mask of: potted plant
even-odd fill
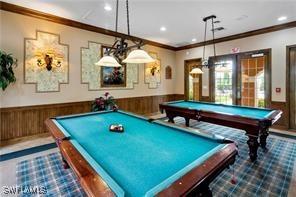
[[[16,80],[13,70],[17,65],[17,60],[14,58],[13,58],[11,54],[7,54],[3,51],[0,50],[0,86],[3,91],[6,89],[9,84],[15,82]]]
[[[118,106],[116,105],[114,97],[109,94],[109,92],[106,92],[104,95],[104,97],[100,97],[95,99],[92,103],[91,108],[92,111],[99,111],[110,110],[114,110],[118,108]]]

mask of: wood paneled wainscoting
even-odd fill
[[[283,113],[281,117],[275,124],[272,128],[274,128],[284,130],[288,130],[289,128],[289,111],[287,102],[283,102],[271,101],[271,105],[270,108],[275,109],[281,110]]]
[[[1,108],[0,120],[1,132],[1,141],[22,137],[40,134],[47,132],[44,126],[44,122],[47,118],[57,116],[80,113],[89,112],[91,108],[91,101],[83,101],[81,102],[63,103],[55,104],[51,104],[32,106],[17,107]],[[128,111],[139,114],[149,114],[158,112],[160,110],[158,108],[160,103],[168,101],[179,100],[184,99],[184,95],[171,94],[169,95],[164,95],[150,96],[140,97],[124,98],[116,99],[118,105],[120,109]]]

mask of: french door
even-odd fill
[[[259,107],[270,107],[270,90],[271,86],[270,67],[270,54],[269,50],[263,50],[261,51],[248,52],[243,54],[238,55],[238,81],[237,88],[238,86],[237,99],[237,103],[242,106]]]
[[[290,102],[289,112],[290,116],[290,123],[289,127],[294,130],[296,130],[296,45],[288,47],[287,46],[288,60],[288,66],[287,70],[288,84],[287,83],[288,87],[289,85],[288,92],[287,94],[290,96],[288,98]]]
[[[224,56],[219,56],[215,57],[214,62],[214,66],[210,68],[210,96],[212,101],[216,103],[225,104],[230,104],[228,105],[236,104],[236,59],[234,55],[222,55]]]
[[[187,100],[191,100],[200,101],[202,96],[202,76],[201,74],[192,76],[189,74],[192,69],[195,68],[199,67],[200,69],[201,60],[199,59],[192,59],[190,60],[185,60],[184,69],[184,81],[185,97]]]

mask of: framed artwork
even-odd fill
[[[126,54],[122,55],[124,56],[118,57],[121,59],[117,59],[118,61],[122,66],[123,67],[101,67],[101,87],[126,87],[126,64],[122,64],[121,62],[126,56]],[[101,49],[101,55],[103,56],[106,50],[110,48],[111,47],[106,46],[102,46]]]
[[[110,47],[108,45],[91,41],[88,41],[88,47],[81,47],[81,84],[88,84],[88,90],[91,91],[105,90],[126,89],[133,89],[135,84],[138,84],[139,78],[138,80],[139,74],[139,67],[137,64],[133,64],[123,65],[120,71],[125,71],[122,73],[124,76],[125,84],[119,81],[111,81],[111,83],[107,80],[102,83],[101,76],[107,76],[115,70],[115,72],[119,72],[113,68],[108,70],[108,67],[101,67],[94,64],[103,56],[103,52],[105,52],[106,48]]]
[[[145,71],[144,80],[147,85],[148,83],[148,88],[155,89],[153,88],[158,88],[159,84],[160,86],[161,78],[161,61],[158,57],[157,53],[151,52],[149,52],[149,55],[153,58],[157,60],[154,62],[145,64]]]
[[[60,92],[60,84],[69,84],[69,74],[69,45],[60,43],[60,35],[41,31],[36,31],[36,38],[24,38],[24,84],[36,84],[36,92]]]

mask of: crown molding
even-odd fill
[[[210,41],[196,43],[179,47],[176,48],[176,51],[194,48],[204,46],[205,44],[208,45],[215,43],[219,43],[233,40],[240,39],[252,36],[273,32],[296,27],[296,21],[291,21],[293,22],[290,22],[278,25],[271,26],[255,30],[245,32],[237,34],[224,37],[213,40],[208,40]]]
[[[72,20],[38,11],[13,4],[8,3],[0,1],[0,9],[3,10],[32,17],[44,20],[77,28],[94,32],[117,37],[124,37],[130,40],[143,40],[145,44],[146,44],[170,50],[177,51],[189,49],[203,46],[204,44],[208,45],[213,44],[213,39],[205,42],[201,42],[183,46],[177,47],[172,46],[145,39],[134,36],[129,36],[126,34],[121,33],[99,27],[94,26]],[[214,42],[219,43],[248,37],[282,30],[296,27],[296,21],[286,23],[267,27],[255,30],[245,32],[237,34],[215,39]]]
[[[15,13],[40,19],[56,23],[73,27],[98,33],[116,37],[124,37],[130,40],[134,41],[143,40],[144,43],[150,45],[175,51],[176,47],[171,46],[145,39],[140,38],[135,36],[129,36],[129,35],[117,32],[103,28],[90,25],[76,21],[57,16],[50,14],[27,8],[13,4],[8,3],[0,1],[0,9],[3,10]]]

